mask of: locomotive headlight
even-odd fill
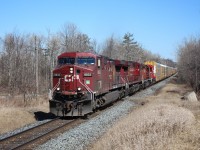
[[[73,73],[73,68],[70,68],[70,73]]]
[[[58,87],[57,90],[58,91],[61,89]]]
[[[81,91],[81,87],[78,87],[77,90],[80,91]]]

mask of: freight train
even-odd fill
[[[56,67],[53,72],[53,89],[51,90],[49,104],[51,113],[57,116],[83,116],[97,109],[133,93],[163,79],[172,75],[176,72],[177,69],[151,61],[147,62],[144,64],[136,62],[131,61],[117,60],[111,59],[107,57],[88,52],[66,52],[58,56],[58,63]]]

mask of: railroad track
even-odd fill
[[[33,149],[51,139],[51,138],[55,138],[66,131],[84,122],[89,121],[85,118],[79,118],[79,117],[71,119],[66,120],[59,117],[42,124],[15,134],[8,137],[0,140],[0,150],[14,150]],[[101,112],[106,110],[106,108],[109,108],[113,106],[114,105],[108,105],[98,110],[97,112],[90,114],[88,119],[94,118],[94,117],[99,115]],[[115,105],[117,103],[116,101]]]
[[[63,120],[59,118],[57,118],[37,126],[21,132],[3,139],[1,140],[0,141],[0,149],[4,150],[31,149],[38,146],[39,144],[43,143],[48,140],[54,137],[54,138],[65,131],[71,128],[75,125],[80,123],[81,119],[69,120]]]
[[[29,129],[19,133],[3,139],[1,140],[0,141],[0,149],[4,150],[29,149],[33,149],[39,145],[44,143],[52,138],[56,138],[60,134],[72,128],[77,125],[86,121],[86,120],[81,119],[65,120],[58,118],[52,120],[40,125]],[[106,106],[99,111],[90,115],[90,119],[98,115],[108,107],[110,107],[110,105],[109,105],[107,106]],[[114,105],[118,103],[121,101],[117,101]],[[148,87],[147,88],[154,86],[152,85]]]

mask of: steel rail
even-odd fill
[[[47,124],[51,124],[56,121],[60,119],[60,117],[58,117],[54,119],[44,123],[28,129],[15,134],[8,137],[4,138],[0,140],[0,149],[5,147],[1,147],[6,145],[11,141],[16,141],[15,138],[16,140],[18,136],[20,138],[22,137],[30,132],[34,131],[35,130],[43,127],[49,125]]]
[[[71,124],[75,121],[77,120],[70,120],[72,121],[67,122],[62,125],[57,127],[58,128],[53,129],[48,132],[41,135],[33,139],[21,144],[16,147],[11,149],[12,150],[16,150],[27,149],[27,147],[31,145],[45,137],[48,137],[48,135],[58,131],[59,130],[65,127],[65,126],[69,126]]]

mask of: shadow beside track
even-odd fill
[[[37,121],[41,121],[49,119],[53,119],[56,118],[55,115],[54,115],[51,113],[47,113],[40,111],[36,111],[38,112],[34,112],[35,116],[35,118]]]
[[[53,119],[57,118],[54,114],[50,113],[43,112],[41,111],[36,111],[38,112],[34,112],[35,118],[37,121],[41,121],[49,119]],[[80,116],[72,116],[74,117],[70,116],[66,116],[64,117],[60,117],[60,119],[67,120],[71,120],[81,118]]]

